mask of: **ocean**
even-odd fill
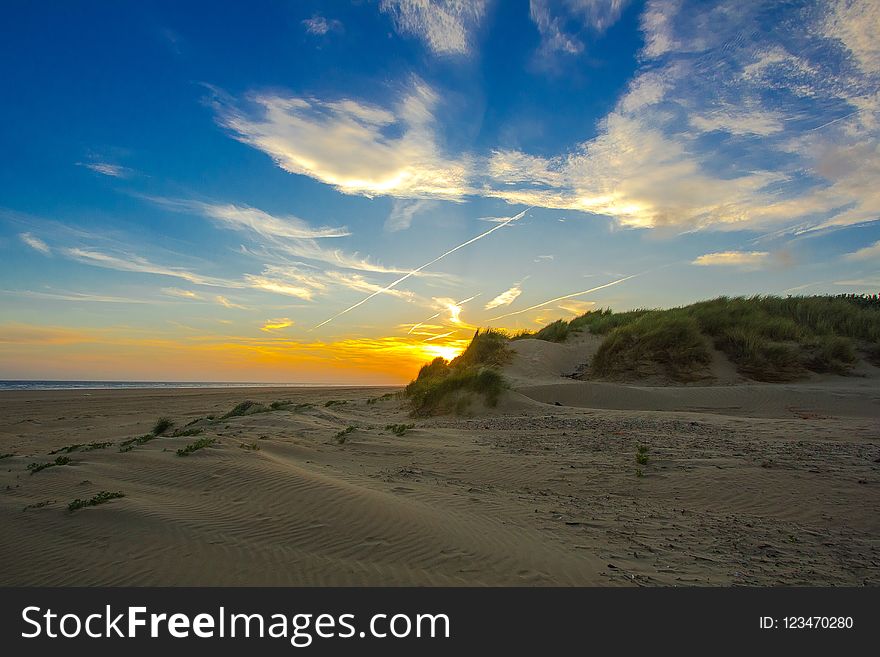
[[[58,390],[81,389],[87,390],[124,389],[171,389],[194,388],[225,388],[278,387],[315,388],[354,387],[350,384],[335,384],[283,383],[233,382],[169,382],[147,381],[87,381],[29,380],[0,380],[0,391],[7,390]],[[355,386],[359,387],[372,387],[370,386]]]

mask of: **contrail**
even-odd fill
[[[360,301],[313,327],[310,331],[321,327],[367,302],[374,297],[395,287],[407,279],[451,254],[481,239],[513,222],[522,218],[532,208],[530,207],[523,211],[481,234],[447,251],[441,255],[402,276],[385,287],[369,295]]]
[[[621,283],[643,274],[634,274],[590,289],[575,293],[562,296],[537,304],[525,309],[490,318],[486,321],[493,321],[524,313],[562,300],[583,295]]]
[[[407,334],[410,334],[418,328],[430,321],[438,317],[442,314],[442,311],[436,313],[430,317],[417,324],[413,325]],[[461,301],[455,302],[455,305],[460,306],[470,301],[479,296],[479,293]]]

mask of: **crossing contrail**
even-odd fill
[[[594,292],[598,290],[613,286],[643,274],[633,274],[617,280],[586,290],[558,297],[529,307],[524,309],[512,312],[488,319],[487,321],[494,321],[531,311],[556,302]]]
[[[341,316],[362,305],[371,299],[378,295],[388,291],[409,278],[453,253],[479,240],[517,220],[521,219],[532,208],[530,207],[509,218],[505,221],[473,238],[447,251],[441,255],[402,276],[385,287],[377,291],[372,293],[363,299],[320,323],[309,330],[314,330],[327,324]]]

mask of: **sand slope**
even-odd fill
[[[472,416],[411,420],[398,399],[367,403],[384,389],[301,389],[3,392],[0,454],[15,454],[0,461],[0,584],[113,585],[447,585],[880,584],[880,444],[873,388],[867,384],[860,393],[807,391],[790,410],[768,390],[743,393],[771,399],[761,402],[690,388],[685,398],[671,392],[560,380],[551,368],[487,413],[474,406]],[[27,463],[53,460],[47,452],[72,443],[122,440],[146,433],[159,415],[170,415],[179,425],[209,414],[221,415],[244,399],[309,401],[315,405],[302,411],[281,410],[193,425],[205,429],[200,436],[159,438],[124,453],[117,446],[70,453],[72,463],[29,474]],[[102,490],[125,492],[125,498],[69,513],[67,503]],[[203,436],[219,442],[184,458],[175,451]],[[418,425],[401,437],[385,429],[387,424],[404,422]],[[648,464],[635,463],[637,445],[648,446]],[[334,435],[349,426],[357,427],[339,444]],[[329,399],[347,400],[346,404],[323,405]],[[259,451],[239,447],[255,442]]]

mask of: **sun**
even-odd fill
[[[460,354],[462,350],[461,348],[453,345],[426,345],[424,348],[426,353],[431,358],[442,357],[446,360],[451,360]]]

